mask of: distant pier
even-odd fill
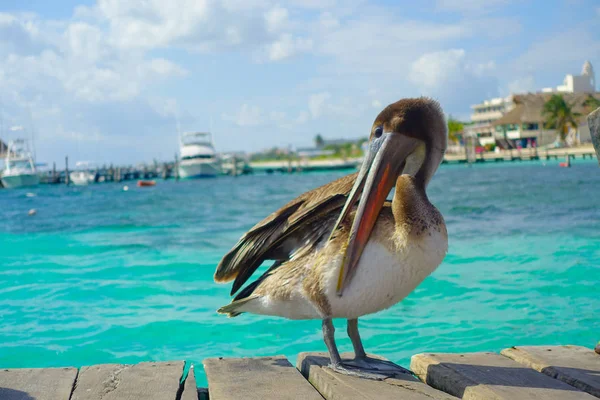
[[[505,150],[499,152],[465,153],[449,153],[445,155],[442,164],[461,164],[495,162],[512,162],[536,160],[547,160],[568,161],[576,159],[596,159],[594,147],[591,145],[577,147],[545,149],[532,148]],[[286,160],[248,162],[242,159],[233,158],[222,164],[222,174],[235,176],[256,173],[296,173],[320,171],[354,170],[358,168],[362,162],[362,158],[307,160],[290,159]],[[178,179],[177,160],[175,162],[155,164],[151,166],[120,166],[106,165],[92,169],[85,170],[95,175],[94,183],[140,180],[173,179]],[[66,168],[59,171],[54,163],[51,170],[40,172],[40,182],[44,184],[69,184],[69,176],[68,157],[65,161]]]
[[[543,160],[566,160],[567,158],[574,159],[578,158],[583,159],[595,159],[595,149],[591,146],[584,146],[568,148],[557,148],[549,149],[527,148],[521,149],[503,150],[499,152],[484,152],[476,154],[467,154],[463,153],[457,154],[446,154],[444,158],[443,163],[451,164],[493,162]]]
[[[146,362],[134,365],[106,364],[78,368],[0,369],[0,400],[116,400],[120,399],[135,400],[289,400],[297,399],[322,400],[406,399],[411,400],[453,400],[461,398],[473,400],[507,400],[530,399],[565,400],[592,400],[600,397],[600,355],[585,346],[519,346],[505,349],[498,353],[489,352],[467,353],[425,353],[413,355],[409,369],[381,381],[367,380],[340,374],[328,369],[329,359],[327,353],[302,353],[298,355],[295,367],[283,356],[248,358],[210,358],[203,361],[209,388],[197,388],[193,365],[186,367],[185,361],[163,362]],[[343,359],[351,358],[353,354],[342,354]]]

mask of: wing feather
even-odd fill
[[[338,209],[342,208],[358,174],[350,174],[303,194],[290,202],[258,223],[245,234],[239,241],[223,258],[217,267],[214,278],[218,282],[225,282],[235,279],[231,293],[237,292],[263,262],[267,260],[285,261],[295,252],[305,245],[307,238],[303,237],[306,233],[304,227],[311,226],[313,222]]]

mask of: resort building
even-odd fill
[[[486,145],[495,143],[494,134],[494,127],[492,123],[503,116],[507,112],[511,110],[514,106],[512,95],[505,98],[495,98],[488,100],[486,100],[482,103],[471,106],[473,112],[471,116],[471,124],[466,126],[465,127],[465,136],[474,136],[478,138],[480,144],[484,146]]]
[[[545,146],[555,142],[558,132],[554,129],[544,128],[544,119],[542,112],[544,105],[551,97],[552,93],[532,93],[521,95],[513,95],[513,102],[514,106],[500,118],[493,122],[495,143],[502,148],[521,148]],[[587,125],[587,114],[594,110],[586,106],[586,101],[592,96],[600,101],[600,93],[563,93],[564,100],[572,106],[573,111],[578,114],[577,121],[577,130],[569,133],[572,141],[581,143],[591,141],[590,131]]]
[[[596,83],[594,71],[590,62],[586,61],[583,66],[581,75],[566,75],[563,84],[554,88],[544,88],[540,93],[512,94],[506,97],[493,98],[472,106],[471,124],[465,126],[464,132],[465,136],[476,137],[479,145],[484,146],[488,145],[509,148],[535,146],[543,146],[554,142],[556,138],[556,131],[543,128],[542,106],[553,94],[558,93],[562,94],[567,102],[574,107],[574,111],[585,115],[590,112],[583,104],[590,96],[600,99],[600,95],[595,88]],[[580,117],[577,135],[581,143],[589,140],[589,131],[585,117]]]

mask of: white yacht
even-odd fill
[[[39,185],[39,178],[34,161],[29,150],[27,142],[23,138],[9,142],[5,160],[4,161],[4,169],[1,175],[1,181],[4,188],[13,188]]]
[[[181,135],[180,142],[180,154],[181,158],[179,162],[179,176],[184,179],[189,178],[214,177],[220,174],[220,165],[213,143],[211,134],[207,132],[189,132]]]
[[[81,161],[76,163],[76,170],[71,172],[69,175],[70,182],[71,182],[75,185],[81,186],[90,184],[95,182],[97,175],[95,172],[91,172],[91,169],[93,169],[93,165],[90,163]]]

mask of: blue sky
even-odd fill
[[[24,133],[7,129],[16,125],[35,132],[38,161],[61,163],[66,154],[74,160],[124,163],[172,159],[177,149],[177,130],[212,130],[219,151],[245,150],[254,151],[274,146],[309,146],[317,132],[329,138],[366,136],[377,113],[386,105],[403,97],[426,95],[439,99],[446,113],[468,119],[470,104],[492,97],[559,85],[566,73],[580,73],[583,62],[589,59],[600,76],[600,5],[597,0],[534,1],[530,0],[427,0],[416,1],[306,0],[273,1],[269,0],[100,0],[92,1],[0,0],[0,110],[4,128],[0,134],[5,139]]]

